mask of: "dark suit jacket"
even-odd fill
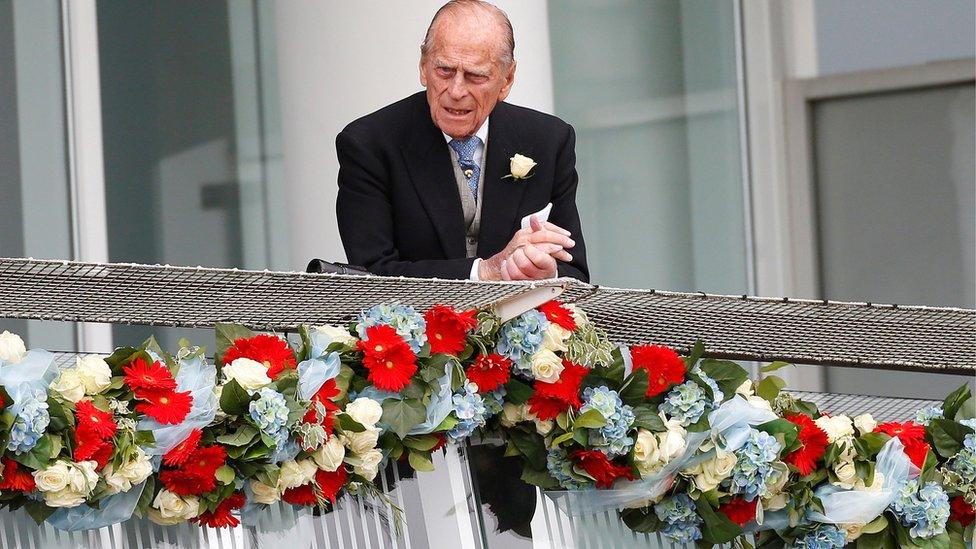
[[[349,263],[366,267],[373,274],[468,279],[474,258],[466,258],[465,231],[462,208],[448,146],[442,132],[433,124],[424,92],[420,92],[349,124],[336,138],[339,163],[337,210],[339,230]],[[584,242],[575,200],[578,178],[575,166],[575,135],[571,126],[553,116],[502,102],[496,105],[489,119],[487,157],[484,161],[483,199],[477,256],[485,259],[501,251],[520,227],[520,218],[554,203],[548,220],[572,232],[576,246],[569,251],[574,256],[571,263],[558,262],[558,274],[588,281]],[[526,181],[503,177],[510,173],[509,160],[516,152],[534,159],[537,164]]]

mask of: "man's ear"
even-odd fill
[[[422,56],[418,64],[420,80],[421,85],[426,88],[427,86],[427,80],[426,75],[424,69],[424,60]]]
[[[500,92],[498,101],[504,101],[509,94],[515,81],[516,61],[513,59],[505,77],[505,82]]]

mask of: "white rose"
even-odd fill
[[[376,447],[380,433],[380,429],[373,427],[367,427],[365,431],[361,432],[346,432],[341,435],[342,441],[350,451],[358,455],[362,455]]]
[[[783,489],[789,479],[790,473],[786,464],[782,462],[778,461],[773,463],[772,467],[774,471],[767,481],[766,494],[762,500],[764,509],[773,511],[785,508],[789,500],[788,494],[784,493]]]
[[[550,350],[546,349],[541,349],[531,356],[531,368],[533,376],[536,380],[548,383],[553,383],[558,381],[560,375],[564,368],[562,361],[557,355]]]
[[[354,472],[359,475],[369,480],[371,480],[377,475],[380,463],[382,462],[383,458],[382,451],[374,449],[365,453],[360,456],[361,464],[354,467]]]
[[[752,395],[745,397],[746,401],[752,406],[763,410],[772,411],[770,403],[765,399],[761,397]]]
[[[318,469],[315,463],[312,459],[305,459],[300,461],[290,460],[286,461],[281,464],[278,487],[282,490],[299,487],[312,481]]]
[[[878,424],[874,419],[871,414],[866,413],[856,416],[853,420],[854,425],[862,435],[873,432]]]
[[[841,439],[855,435],[852,422],[850,418],[843,415],[837,416],[822,416],[815,420],[815,424],[823,430],[827,435],[829,444]]]
[[[88,460],[90,461],[82,461],[71,464],[68,474],[68,487],[77,492],[86,495],[94,489],[99,479],[97,472],[95,470],[97,466],[97,462]]]
[[[69,462],[62,460],[57,460],[55,464],[43,469],[35,471],[32,474],[35,480],[36,488],[43,492],[55,492],[63,489],[67,487],[69,482]]]
[[[112,375],[110,367],[101,356],[94,354],[90,354],[83,357],[77,357],[75,369],[85,386],[85,393],[89,395],[96,395],[108,389],[111,384],[111,379]]]
[[[347,405],[345,411],[351,418],[366,427],[374,427],[381,417],[383,412],[382,406],[375,400],[365,397],[360,397]]]
[[[852,461],[845,461],[843,462],[837,463],[832,467],[837,478],[837,480],[832,483],[846,489],[852,489],[860,479],[857,476],[855,465]]]
[[[682,454],[686,447],[685,436],[686,432],[684,428],[678,426],[675,428],[670,428],[667,432],[657,434],[658,440],[658,444],[661,454],[661,460],[665,465]]]
[[[76,492],[69,487],[59,491],[53,492],[48,492],[44,493],[44,502],[50,507],[76,507],[80,505],[85,501],[87,494]]]
[[[280,493],[276,487],[269,486],[253,478],[250,482],[251,490],[253,494],[253,502],[270,505],[277,503],[280,499]]]
[[[542,346],[543,349],[547,349],[554,352],[565,352],[569,349],[564,342],[571,336],[571,332],[554,322],[549,322],[545,331]]]
[[[539,418],[535,418],[534,421],[536,428],[537,433],[542,436],[548,435],[552,430],[554,426],[554,420],[540,420]]]
[[[331,436],[328,441],[312,454],[312,458],[320,469],[331,472],[336,471],[341,464],[345,454],[345,448],[337,436]]]
[[[658,439],[653,432],[643,429],[639,429],[637,437],[633,447],[634,456],[634,460],[637,467],[642,476],[647,476],[657,470],[661,464],[659,457]]]
[[[500,420],[501,425],[505,427],[511,427],[525,419],[525,409],[524,405],[518,405],[510,403],[504,403]]]
[[[349,347],[355,347],[357,342],[356,338],[350,334],[348,330],[342,327],[333,325],[314,326],[313,331],[323,335],[328,338],[330,342],[337,342]]]
[[[85,384],[78,372],[75,368],[66,368],[60,372],[59,376],[51,386],[51,389],[61,395],[66,400],[75,403],[84,397],[86,389]]]
[[[849,524],[842,524],[838,527],[843,531],[844,531],[847,542],[851,542],[855,540],[861,536],[865,523],[853,523]]]
[[[223,371],[228,380],[232,379],[236,380],[241,387],[247,390],[257,390],[271,383],[271,379],[267,374],[267,368],[262,364],[249,358],[238,358],[223,367]]]
[[[115,494],[127,491],[131,489],[132,483],[122,476],[114,471],[114,465],[109,462],[102,471],[102,474],[108,487],[108,492],[111,494]]]
[[[134,458],[124,462],[123,466],[118,473],[134,485],[139,484],[153,473],[153,467],[149,456],[140,448],[136,447],[136,454]]]
[[[785,508],[789,502],[789,498],[787,494],[783,492],[779,492],[772,496],[763,499],[763,506],[764,510],[773,511],[779,510]]]
[[[520,154],[515,154],[510,160],[510,167],[511,175],[515,178],[525,178],[536,164],[535,160]]]
[[[148,512],[148,516],[154,523],[162,525],[175,525],[195,517],[200,513],[199,499],[193,496],[180,496],[163,488],[156,496]]]
[[[0,335],[0,362],[7,363],[18,363],[26,356],[26,348],[23,339],[18,335],[5,330]]]
[[[701,463],[685,471],[685,473],[693,475],[696,487],[702,492],[706,492],[715,488],[726,478],[730,475],[737,461],[736,455],[730,452],[728,453],[723,453]]]
[[[752,381],[748,379],[741,384],[736,388],[735,393],[739,394],[745,397],[753,396],[754,392],[752,386]]]

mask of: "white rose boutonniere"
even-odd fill
[[[536,162],[531,158],[516,153],[510,160],[510,174],[504,177],[510,177],[516,180],[523,180],[531,177],[530,172],[536,165]]]

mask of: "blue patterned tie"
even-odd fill
[[[472,136],[464,139],[452,139],[449,143],[451,147],[458,155],[458,163],[461,168],[476,201],[478,194],[478,184],[480,173],[480,167],[474,160],[474,154],[481,143],[480,137]]]

